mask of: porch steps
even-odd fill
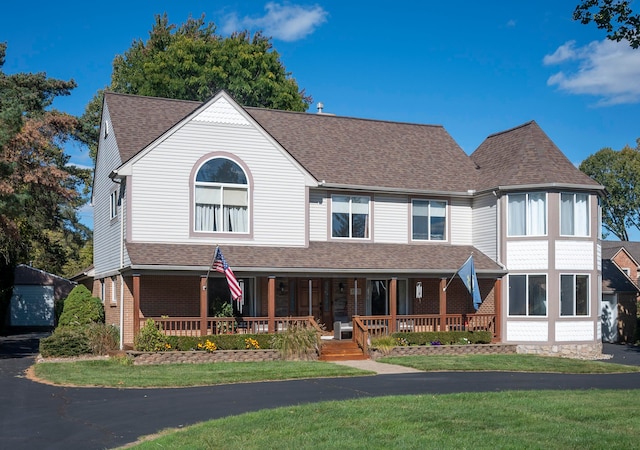
[[[320,357],[319,358],[320,361],[336,361],[359,360],[364,360],[369,359],[360,348],[354,340],[324,340],[322,344]]]

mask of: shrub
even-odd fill
[[[140,351],[163,351],[171,349],[171,346],[166,337],[152,319],[148,319],[138,334],[134,339],[134,349]]]
[[[459,345],[463,343],[474,344],[487,344],[491,342],[492,337],[492,333],[488,331],[450,331],[446,332],[400,332],[391,334],[395,338],[403,338],[408,345],[431,345],[432,342],[438,342],[443,345]]]
[[[92,323],[104,323],[104,310],[100,299],[91,296],[90,292],[84,285],[77,285],[70,293],[64,301],[63,311],[60,317],[59,325],[64,327],[83,326]]]
[[[321,342],[320,334],[314,328],[295,325],[291,325],[285,332],[273,335],[271,342],[272,348],[278,349],[284,359],[308,360],[313,359],[318,355]]]
[[[392,336],[382,336],[376,337],[371,339],[370,347],[375,350],[379,350],[383,355],[388,355],[394,347],[399,346],[398,342],[396,338]]]
[[[109,352],[119,349],[119,333],[116,326],[94,323],[86,326],[86,332],[91,350],[94,355],[105,355]]]
[[[242,350],[247,348],[246,340],[251,339],[257,342],[260,349],[267,349],[272,348],[271,343],[272,335],[266,334],[260,334],[256,335],[250,334],[232,334],[230,335],[225,334],[221,335],[211,335],[202,337],[182,336],[171,336],[167,337],[167,341],[171,348],[180,351],[189,351],[198,349],[198,344],[203,344],[208,340],[215,343],[219,350]]]
[[[84,328],[72,327],[58,327],[51,336],[40,340],[40,352],[43,357],[70,357],[83,355],[92,353],[92,349],[90,345],[86,330]]]

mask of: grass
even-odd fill
[[[377,361],[410,367],[425,371],[509,371],[532,372],[570,373],[611,373],[640,372],[640,367],[616,364],[600,361],[580,360],[565,358],[518,354],[500,355],[485,355],[419,356],[385,357]]]
[[[477,393],[383,397],[311,404],[261,411],[207,422],[176,431],[172,429],[159,438],[141,443],[133,448],[146,449],[259,449],[276,447],[286,449],[375,449],[379,448],[430,449],[453,448],[466,449],[519,449],[524,448],[565,449],[636,448],[640,427],[640,415],[632,413],[640,402],[640,390],[552,391]]]
[[[140,365],[124,364],[121,359],[68,362],[47,362],[39,363],[34,366],[34,373],[36,377],[55,384],[85,386],[118,387],[122,388],[135,387],[182,387],[276,380],[307,378],[370,375],[374,373],[323,362],[288,361],[266,362],[252,362],[192,364]]]
[[[145,365],[135,366],[122,359],[115,358],[107,360],[67,362],[45,362],[34,365],[34,374],[39,378],[55,384],[68,385],[118,387],[181,387],[276,380],[325,377],[372,375],[370,372],[331,363],[312,361],[240,362],[234,363]],[[403,365],[426,371],[512,371],[574,373],[605,373],[638,372],[640,367],[630,366],[601,362],[529,355],[461,355],[455,356],[414,356],[381,358],[381,362]]]

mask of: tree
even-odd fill
[[[627,40],[630,46],[635,49],[640,46],[640,14],[634,14],[630,6],[631,1],[623,0],[582,0],[573,12],[573,19],[578,20],[583,24],[587,24],[593,21],[596,24],[597,28],[606,30],[608,39],[616,41]]]
[[[156,16],[147,41],[135,40],[127,51],[114,59],[111,84],[107,89],[114,92],[188,100],[205,101],[222,89],[226,89],[241,105],[298,111],[306,111],[312,100],[298,86],[279,59],[279,55],[272,47],[271,39],[258,32],[251,36],[247,31],[237,32],[226,38],[217,34],[215,23],[205,23],[204,14],[198,19],[190,18],[181,26],[170,24],[166,14]],[[78,138],[87,144],[94,159],[96,153],[103,91],[98,91],[88,105],[82,118]]]
[[[578,168],[604,186],[607,192],[602,201],[603,219],[603,227],[624,242],[630,239],[627,229],[635,227],[640,230],[640,137],[635,149],[626,145],[621,151],[616,151],[610,148],[604,148],[584,160]]]
[[[68,95],[75,86],[75,81],[63,81],[49,78],[43,73],[22,73],[7,75],[1,70],[5,62],[6,44],[0,42],[0,274],[0,326],[4,325],[4,316],[11,297],[14,268],[18,263],[29,262],[55,273],[61,273],[63,267],[73,255],[69,255],[69,242],[77,242],[79,247],[88,239],[89,231],[78,223],[76,211],[85,201],[77,190],[89,176],[86,171],[68,165],[69,156],[64,153],[61,145],[73,134],[78,121],[73,117],[50,108],[53,101],[58,95]]]

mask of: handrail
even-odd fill
[[[352,321],[353,325],[353,338],[357,344],[362,350],[365,355],[369,354],[368,353],[369,334],[366,326],[359,316],[354,316]]]

